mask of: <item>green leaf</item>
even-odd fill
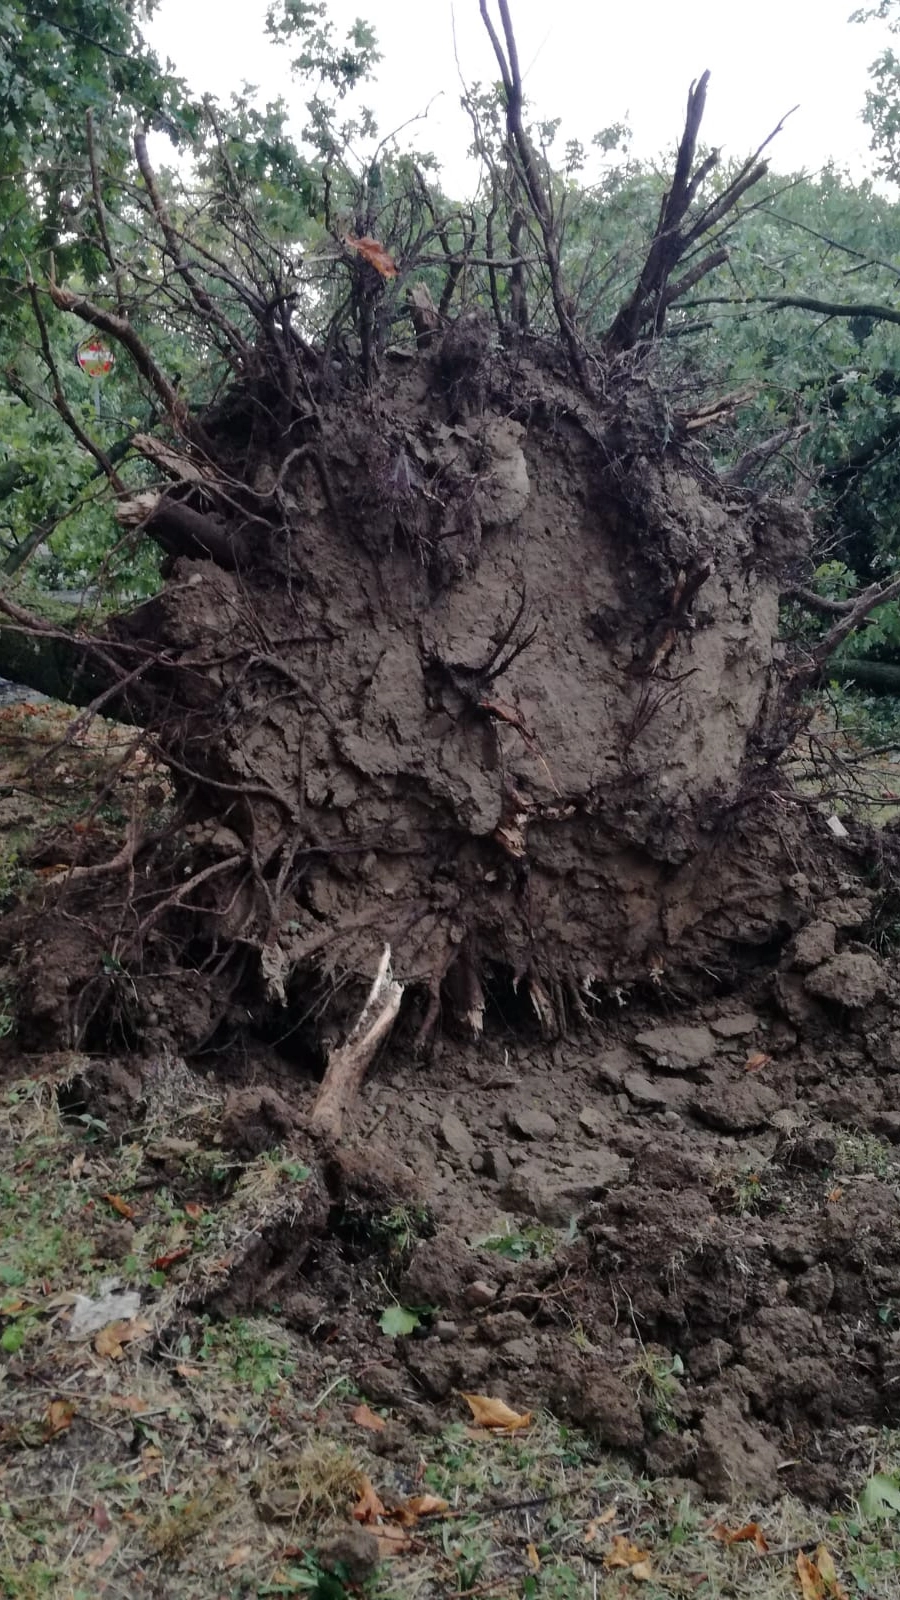
[[[0,1347],[6,1354],[14,1354],[20,1350],[25,1341],[25,1333],[21,1324],[13,1324],[5,1329],[0,1339]]]
[[[900,1485],[895,1479],[884,1474],[875,1474],[868,1480],[859,1496],[859,1506],[865,1517],[873,1519],[900,1514]]]
[[[380,1328],[389,1337],[394,1338],[409,1335],[420,1325],[420,1318],[418,1313],[398,1304],[394,1304],[387,1307],[383,1312],[379,1321]]]

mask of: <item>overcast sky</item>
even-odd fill
[[[662,151],[679,134],[688,84],[707,66],[712,74],[704,134],[727,154],[744,155],[761,142],[787,110],[800,102],[771,154],[779,170],[819,169],[829,157],[858,176],[868,169],[868,132],[860,119],[867,83],[867,68],[887,36],[883,24],[850,25],[847,18],[860,0],[756,0],[749,6],[715,0],[511,0],[527,92],[537,114],[563,118],[562,136],[585,139],[614,120],[630,120],[636,154],[650,157]],[[363,93],[385,132],[421,112],[436,97],[425,122],[403,136],[435,151],[444,165],[448,188],[458,193],[468,186],[464,152],[471,132],[459,108],[460,81],[454,56],[453,17],[460,67],[467,81],[491,81],[498,75],[474,0],[335,0],[329,12],[344,32],[357,14],[374,24],[384,57],[376,83]],[[262,25],[268,0],[161,0],[147,35],[160,53],[169,57],[196,90],[226,96],[247,82],[257,85],[264,99],[282,95],[297,107],[297,127],[301,125],[303,90],[291,85],[286,52],[267,43]]]

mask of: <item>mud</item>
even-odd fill
[[[519,1409],[547,1407],[653,1473],[698,1485],[708,1496],[768,1501],[785,1489],[825,1504],[840,1500],[880,1426],[900,1426],[900,1029],[895,965],[854,944],[864,897],[843,933],[819,946],[817,965],[802,933],[779,974],[762,970],[726,995],[685,1009],[626,995],[607,1020],[554,1046],[493,1023],[477,1047],[443,1039],[429,1065],[416,1067],[402,1052],[386,1053],[363,1090],[341,1152],[325,1157],[303,1132],[318,1076],[265,1049],[194,1065],[229,1086],[215,1125],[215,1141],[243,1161],[274,1145],[318,1174],[305,1212],[264,1221],[229,1276],[193,1293],[193,1305],[208,1312],[267,1311],[309,1341],[311,1362],[324,1346],[346,1364],[361,1391],[417,1427],[435,1427],[457,1415],[460,1390],[496,1394]],[[135,1062],[85,1072],[77,1101],[99,1119],[136,1113],[134,1074],[144,1070],[144,1097],[152,1096],[152,1073]],[[379,1318],[391,1297],[420,1315],[414,1334],[394,1339],[380,1333]],[[799,979],[808,1009],[799,1028],[779,1000],[779,979]],[[878,967],[877,1000],[856,1004],[860,959]],[[111,1258],[128,1241],[102,1241]]]

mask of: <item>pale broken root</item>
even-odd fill
[[[394,978],[391,969],[391,949],[386,945],[368,996],[358,1019],[343,1045],[331,1053],[310,1119],[309,1130],[313,1135],[335,1143],[340,1139],[344,1118],[359,1093],[366,1071],[379,1048],[388,1038],[398,1014],[405,986]]]

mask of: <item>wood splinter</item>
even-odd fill
[[[325,1074],[310,1118],[309,1131],[315,1135],[334,1141],[340,1138],[344,1116],[360,1090],[368,1066],[382,1042],[388,1037],[399,1010],[405,986],[392,977],[390,945],[385,945],[378,969],[364,1006],[354,1027],[344,1043],[329,1056]]]

